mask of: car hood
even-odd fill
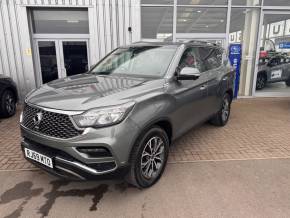
[[[48,83],[33,91],[27,96],[25,101],[31,104],[49,108],[57,109],[59,110],[82,111],[98,107],[102,107],[126,103],[129,101],[134,101],[156,92],[160,91],[163,87],[164,79],[144,79],[115,76],[98,76],[91,74],[83,74],[60,79]]]

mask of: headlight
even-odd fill
[[[81,114],[72,116],[74,120],[79,127],[100,127],[107,126],[119,123],[120,122],[124,119],[133,107],[135,103],[134,102],[130,102],[128,103],[116,106],[109,107],[103,108],[98,108],[89,110]]]
[[[21,112],[20,117],[20,123],[22,123],[23,119],[23,112]]]

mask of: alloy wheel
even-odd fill
[[[223,102],[222,109],[222,119],[223,121],[227,121],[228,117],[229,117],[230,109],[230,103],[228,98],[225,98]]]
[[[263,76],[258,76],[257,81],[257,88],[260,89],[264,88],[265,84],[265,80]]]
[[[15,103],[14,96],[12,96],[9,92],[6,96],[5,100],[5,104],[6,110],[8,114],[13,114],[15,111],[16,107]]]
[[[165,156],[165,144],[162,138],[158,137],[159,136],[155,136],[151,138],[150,138],[146,144],[143,150],[141,158],[141,172],[144,177],[145,178],[149,180],[152,179],[156,178],[159,174],[164,164]]]

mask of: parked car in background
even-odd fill
[[[213,44],[196,42],[186,43],[137,43],[116,49],[102,60],[89,72],[53,81],[33,91],[26,97],[23,113],[20,120],[22,136],[22,146],[25,157],[34,164],[53,174],[65,177],[81,179],[109,178],[114,175],[123,175],[128,182],[140,188],[145,188],[154,184],[161,176],[165,168],[171,142],[198,124],[208,121],[217,126],[223,126],[227,124],[230,114],[233,91],[234,72],[227,60],[223,61],[223,49]]]
[[[16,106],[18,98],[18,95],[16,85],[11,78],[8,77],[1,74],[0,75],[0,117],[3,118],[9,117],[13,116],[16,112]]]
[[[266,83],[285,82],[287,86],[290,86],[290,57],[283,55],[274,55],[276,56],[268,57],[264,57],[259,59],[258,74],[257,73],[256,89],[259,90],[263,89],[268,84]]]

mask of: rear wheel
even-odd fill
[[[127,182],[139,188],[147,188],[151,186],[157,182],[163,173],[166,165],[168,156],[169,148],[169,140],[167,135],[164,130],[157,126],[153,126],[140,137],[133,149],[130,160],[130,170],[126,178]]]
[[[260,73],[259,75],[258,73],[256,84],[256,88],[257,90],[261,90],[261,89],[265,88],[267,80],[266,76],[265,75]]]
[[[290,77],[286,82],[285,80],[286,85],[289,86],[290,86]]]
[[[13,116],[16,112],[16,99],[14,93],[10,90],[4,90],[1,97],[0,98],[0,117],[8,117]]]
[[[225,126],[227,123],[229,119],[231,110],[231,104],[232,100],[230,95],[227,92],[223,97],[221,108],[217,114],[210,120],[210,124],[211,123],[216,126]]]

